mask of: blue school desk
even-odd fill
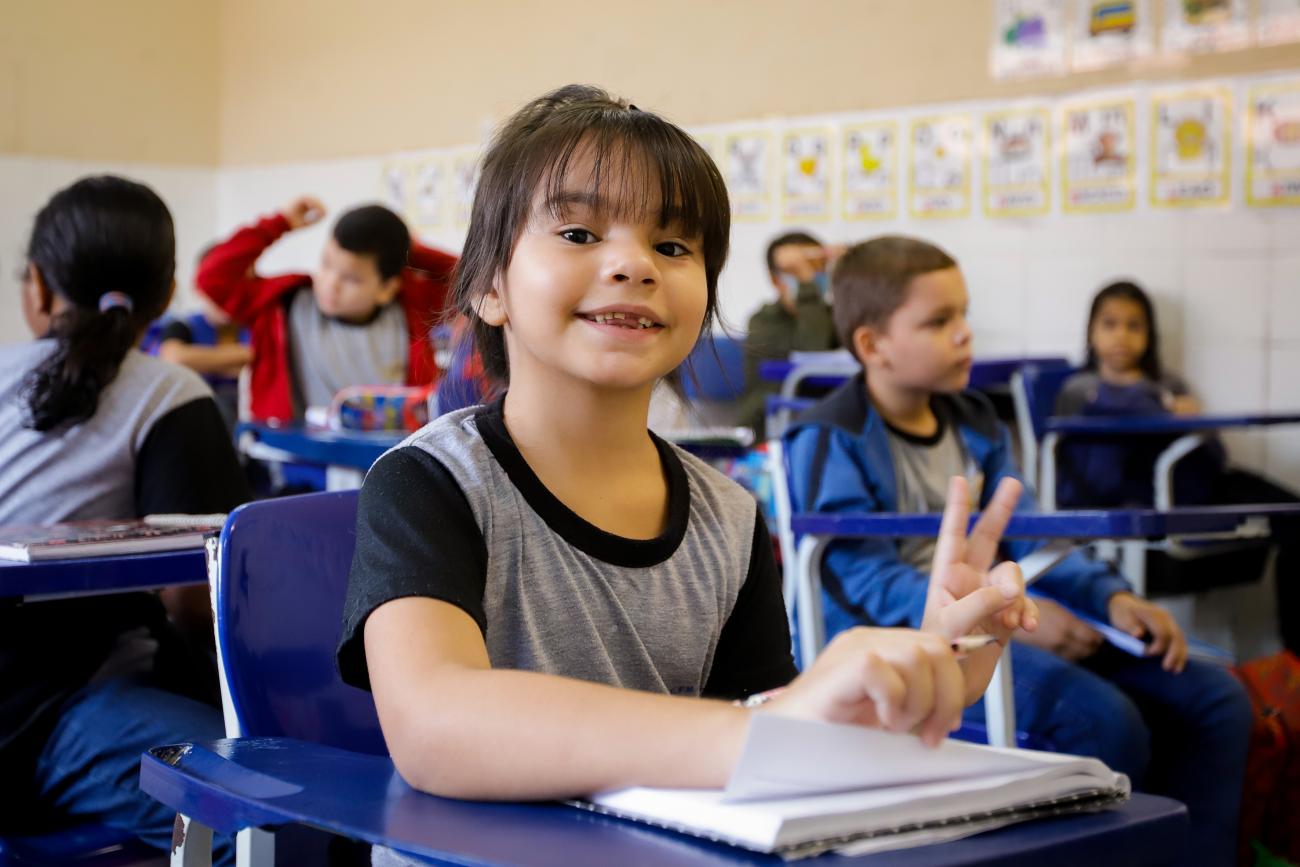
[[[1154,500],[1157,507],[1168,508],[1174,505],[1172,495],[1172,473],[1175,464],[1205,441],[1204,435],[1226,429],[1300,424],[1300,413],[1176,416],[1092,417],[1048,417],[1043,424],[1043,435],[1041,447],[1040,498],[1045,509],[1055,508],[1057,479],[1057,453],[1062,439],[1068,436],[1119,439],[1136,436],[1167,436],[1175,439],[1161,454],[1154,469]]]
[[[1037,357],[976,359],[972,365],[969,388],[986,389],[1008,385],[1012,374],[1027,364],[1053,365],[1066,363],[1064,358],[1054,356]],[[801,378],[798,382],[821,388],[833,387],[859,371],[860,365],[849,357],[843,362],[812,362],[805,366],[817,371]],[[786,382],[790,374],[803,364],[787,360],[772,360],[759,363],[759,375],[761,379],[774,382]]]
[[[398,777],[390,759],[286,738],[248,738],[159,747],[142,757],[141,788],[166,805],[220,833],[231,833],[248,827],[304,824],[370,843],[389,845],[445,865],[535,865],[541,867],[580,865],[780,865],[781,859],[556,804],[468,802],[434,797],[413,790]],[[807,863],[907,867],[973,867],[979,865],[1022,867],[1051,863],[1055,867],[1104,863],[1109,867],[1173,867],[1186,863],[1182,849],[1188,821],[1185,806],[1168,799],[1135,793],[1131,801],[1112,811],[1029,822],[952,843],[854,858],[824,856]]]
[[[114,593],[207,582],[205,555],[202,547],[184,550],[139,554],[41,561],[30,563],[0,560],[0,598],[20,598],[26,601],[63,597]]]
[[[398,431],[336,431],[295,426],[274,427],[252,423],[243,423],[236,428],[236,437],[242,451],[253,459],[314,465],[325,469],[324,487],[328,490],[354,489],[359,487],[367,470],[385,452],[402,441],[409,434]]]

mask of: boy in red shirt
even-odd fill
[[[253,356],[251,367],[251,415],[255,421],[276,424],[300,420],[308,406],[326,405],[337,390],[350,385],[396,384],[427,385],[437,378],[429,331],[442,314],[455,256],[414,242],[400,217],[377,204],[349,210],[338,219],[325,245],[315,274],[294,273],[264,278],[254,272],[261,253],[285,233],[314,224],[325,216],[325,207],[315,197],[303,196],[290,203],[284,210],[241,229],[204,255],[196,279],[198,289],[250,332]]]

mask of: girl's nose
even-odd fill
[[[653,285],[657,283],[659,275],[651,251],[638,244],[628,244],[610,247],[610,256],[605,269],[607,279],[620,283],[633,283],[643,285]]]

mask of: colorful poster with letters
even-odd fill
[[[729,133],[724,140],[721,168],[728,187],[732,206],[733,218],[739,221],[759,221],[769,219],[771,212],[771,140],[767,131],[762,130]]]
[[[1257,0],[1255,37],[1258,45],[1265,46],[1274,45],[1300,41],[1300,0]]]
[[[788,222],[819,221],[830,219],[832,211],[832,178],[831,153],[832,131],[827,128],[805,128],[786,131],[782,136],[781,151],[781,219]]]
[[[1066,69],[1066,49],[1065,0],[996,0],[994,8],[994,20],[989,59],[991,75],[996,79],[1062,74]]]
[[[966,216],[970,211],[972,122],[968,115],[949,115],[914,119],[911,125],[909,156],[909,211],[915,217],[928,219]]]
[[[1154,93],[1151,100],[1151,148],[1149,189],[1152,205],[1159,207],[1192,207],[1227,204],[1230,196],[1231,130],[1231,98],[1227,90],[1215,88],[1195,91]]]
[[[391,210],[405,218],[408,214],[411,201],[411,167],[406,161],[394,160],[386,160],[381,169],[380,188],[380,201]]]
[[[1300,79],[1256,85],[1249,89],[1246,125],[1247,142],[1246,153],[1246,199],[1249,204],[1256,207],[1300,205]]]
[[[414,182],[414,194],[409,213],[410,222],[418,232],[430,232],[442,227],[446,221],[445,213],[447,200],[448,174],[445,158],[439,157],[431,157],[415,163],[413,172]]]
[[[1074,10],[1072,37],[1070,45],[1071,68],[1076,71],[1086,71],[1124,63],[1151,55],[1153,48],[1154,30],[1150,0],[1073,0]]]
[[[1135,104],[1133,98],[1113,98],[1089,102],[1067,103],[1062,110],[1062,201],[1064,210],[1071,212],[1127,211],[1133,208],[1135,201],[1136,148],[1135,133]]]
[[[469,148],[451,153],[449,161],[450,167],[449,174],[451,221],[456,228],[463,229],[469,225],[474,197],[479,175],[479,153],[477,149]]]
[[[895,217],[898,209],[899,125],[894,121],[875,121],[849,124],[842,129],[842,150],[841,195],[843,217],[848,220],[887,219]]]
[[[1250,35],[1246,0],[1165,0],[1165,12],[1162,33],[1162,48],[1166,51],[1200,52],[1234,50],[1248,45]]]
[[[990,113],[984,116],[983,159],[983,192],[985,213],[991,217],[1037,216],[1046,213],[1050,206],[1050,116],[1047,108],[1027,108]]]

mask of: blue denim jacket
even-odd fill
[[[791,475],[792,508],[796,512],[898,512],[896,477],[884,423],[868,400],[864,377],[860,373],[800,415],[783,437]],[[854,625],[920,626],[929,576],[900,559],[895,541],[883,538],[843,539],[828,546],[822,563],[823,595],[827,638]],[[984,395],[968,392],[956,396],[934,395],[935,409],[952,421],[968,453],[984,476],[981,509],[1004,476],[1018,477],[1007,432]],[[1114,593],[1131,590],[1130,584],[1104,564],[1076,551],[1036,582],[1034,591],[1106,622],[1108,601]],[[1045,541],[1012,539],[1003,542],[1003,554],[1010,559],[1021,559]],[[1017,510],[1036,510],[1034,496],[1027,486]]]

